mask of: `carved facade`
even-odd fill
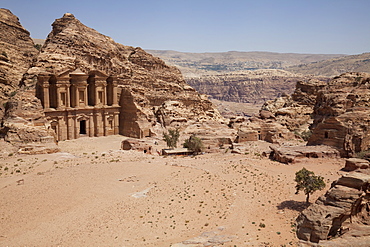
[[[91,71],[87,74],[78,69],[77,70],[64,72],[58,75],[48,74],[42,74],[38,76],[38,81],[36,89],[36,95],[41,101],[44,108],[45,114],[56,134],[57,140],[67,140],[79,138],[81,136],[102,136],[119,134],[119,121],[120,107],[118,103],[116,78],[105,74],[100,71]]]

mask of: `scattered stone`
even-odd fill
[[[328,146],[321,145],[319,146],[280,146],[282,147],[274,146],[269,146],[272,151],[270,155],[271,159],[284,163],[288,164],[297,162],[300,158],[340,158],[340,154],[338,150]]]
[[[200,236],[187,240],[183,241],[183,242],[171,245],[171,247],[204,247],[215,246],[213,247],[220,246],[224,246],[225,243],[232,241],[235,237],[235,236],[220,235],[221,230],[217,231],[203,232]]]

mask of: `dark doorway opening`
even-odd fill
[[[81,120],[80,123],[80,133],[81,135],[85,135],[86,133],[86,120]]]

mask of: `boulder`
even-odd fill
[[[132,150],[141,151],[145,153],[152,154],[153,150],[154,150],[152,144],[147,141],[142,140],[138,139],[134,139],[130,138],[132,139],[127,139],[122,141],[121,145],[121,149],[124,150]]]
[[[294,163],[298,161],[302,158],[339,158],[340,154],[337,150],[328,146],[322,146],[282,146],[278,147],[274,146],[269,146],[272,151],[270,155],[271,159],[278,161],[285,164]]]
[[[345,171],[352,171],[360,169],[368,169],[370,166],[370,162],[368,160],[356,158],[348,158],[347,160],[346,158],[345,167],[342,169]]]
[[[34,95],[32,91],[20,91],[8,101],[3,123],[3,128],[2,133],[4,140],[19,148],[19,152],[31,154],[59,152],[59,149],[56,144],[55,134],[46,118],[40,101]]]
[[[369,184],[370,178],[369,174],[353,173],[343,176],[333,183],[330,189],[313,204],[303,211],[297,218],[297,237],[302,241],[302,246],[317,246],[311,243],[319,243],[319,246],[364,246],[370,235],[370,198]],[[351,239],[355,239],[355,245],[344,245]],[[332,241],[331,238],[341,236]]]

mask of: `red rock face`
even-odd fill
[[[369,182],[370,176],[366,174],[354,172],[346,175],[342,177],[333,183],[331,188],[313,204],[302,212],[297,219],[297,237],[302,240],[318,243],[322,246],[367,246],[369,242],[369,225],[370,221],[369,212]],[[342,237],[329,241],[325,241],[331,238],[340,236]]]
[[[369,108],[370,96],[370,74],[364,73],[345,73],[340,76],[333,78],[326,87],[321,90],[318,94],[314,108],[313,114],[314,122],[312,126],[313,133],[307,145],[319,145],[323,144],[333,146],[340,150],[343,156],[350,157],[359,152],[369,149],[370,145],[369,130],[370,118],[369,116],[370,112]]]
[[[16,16],[12,14],[9,10],[0,8],[0,13],[0,89],[0,120],[3,116],[5,111],[5,103],[10,97],[14,95],[22,79],[23,74],[25,73],[30,66],[32,61],[38,53],[37,49],[36,49],[28,31],[23,28]]]

